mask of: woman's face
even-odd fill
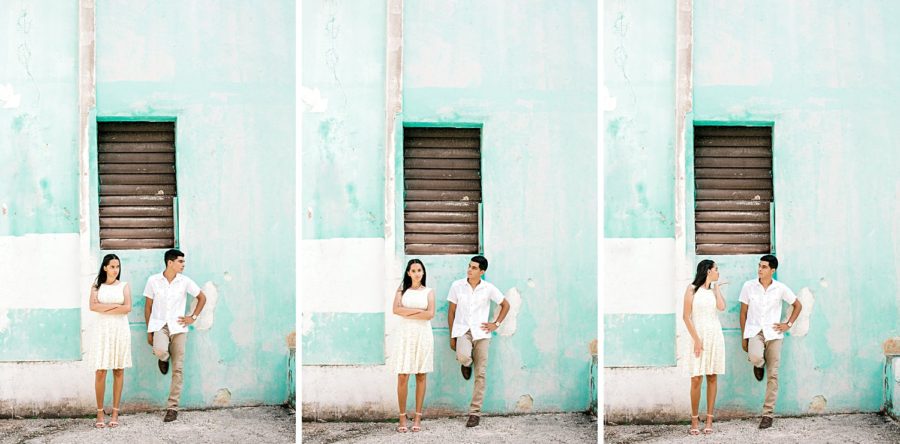
[[[112,259],[107,265],[103,267],[105,272],[107,273],[107,278],[111,280],[115,280],[118,276],[120,271],[120,262],[116,259]]]
[[[424,271],[421,264],[415,263],[411,265],[410,269],[407,273],[411,279],[414,284],[421,282]]]
[[[708,280],[713,281],[718,281],[719,279],[719,274],[718,269],[716,264],[714,264],[710,269],[708,273]]]

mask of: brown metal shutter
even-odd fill
[[[479,250],[479,205],[481,201],[480,132],[479,128],[430,128],[404,127],[404,211],[405,253],[410,254],[477,254]]]
[[[98,122],[98,147],[100,248],[105,250],[118,249],[136,249],[173,248],[175,243],[173,201],[176,194],[174,122]]]
[[[694,126],[695,217],[696,253],[712,255],[763,254],[771,252],[770,204],[773,200],[772,159],[772,127],[704,126]]]

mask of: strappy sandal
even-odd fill
[[[114,428],[118,426],[119,425],[118,420],[118,413],[119,409],[117,408],[113,408],[114,413],[115,411],[116,420],[114,420],[110,421],[108,425],[110,428]]]
[[[396,430],[400,433],[404,433],[408,432],[409,429],[404,425],[398,425],[398,426]],[[408,420],[408,419],[405,412],[402,412],[399,414],[401,418]]]
[[[420,425],[414,425],[411,429],[412,432],[419,432],[422,430]],[[420,421],[421,419],[422,413],[417,412],[415,413],[416,419],[416,421]]]
[[[712,433],[715,431],[710,427],[709,423],[709,420],[715,416],[707,414],[706,426],[703,430],[703,434],[707,434],[707,435]]]
[[[95,422],[95,428],[100,429],[104,428],[107,426],[106,425],[103,420],[102,420]],[[104,409],[97,409],[98,412],[104,412]]]
[[[698,423],[698,427],[696,428],[692,428],[689,430],[689,434],[692,435],[698,435],[700,434],[699,425],[699,415],[695,416],[693,415],[691,415],[692,421],[695,417],[697,419]]]

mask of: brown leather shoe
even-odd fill
[[[472,371],[472,367],[470,366],[461,366],[461,371],[462,375],[465,380],[469,380],[471,376]]]
[[[753,369],[753,373],[757,381],[762,381],[764,376],[764,367],[755,367],[754,365]]]
[[[769,416],[762,416],[762,417],[761,421],[759,425],[759,429],[766,429],[771,427],[773,423],[773,417]]]
[[[480,417],[476,415],[470,415],[467,421],[466,426],[467,427],[473,427],[478,426],[480,421]]]
[[[159,371],[160,370],[163,375],[167,374],[169,367],[169,362],[160,360],[158,362]]]
[[[164,419],[164,422],[171,422],[177,419],[177,411],[173,409],[167,409],[166,412]]]

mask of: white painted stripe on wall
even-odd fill
[[[3,288],[0,292],[0,308],[6,309],[41,308],[51,309],[76,308],[81,306],[79,285],[81,272],[79,238],[79,233],[67,233],[63,234],[29,234],[22,236],[0,236],[0,282],[3,282]]]
[[[341,239],[311,240],[302,240],[300,256],[302,265],[300,287],[301,306],[303,313],[324,312],[353,313],[380,313],[385,311],[385,292],[386,280],[384,263],[385,257],[384,253],[385,243],[383,238],[343,238]]]
[[[5,410],[14,404],[18,414],[31,410],[42,411],[49,404],[64,403],[72,407],[79,407],[86,412],[91,411],[96,402],[93,384],[95,370],[85,360],[74,362],[26,362],[0,363],[0,403],[6,404]]]
[[[690,415],[690,378],[682,367],[662,367],[658,368],[605,368],[602,376],[603,384],[604,415],[611,420],[618,421],[631,420],[636,417],[650,417],[662,421],[667,421],[685,418]]]
[[[603,305],[605,314],[667,314],[676,312],[677,288],[675,280],[675,238],[608,238],[603,240],[604,269],[603,274]]]

